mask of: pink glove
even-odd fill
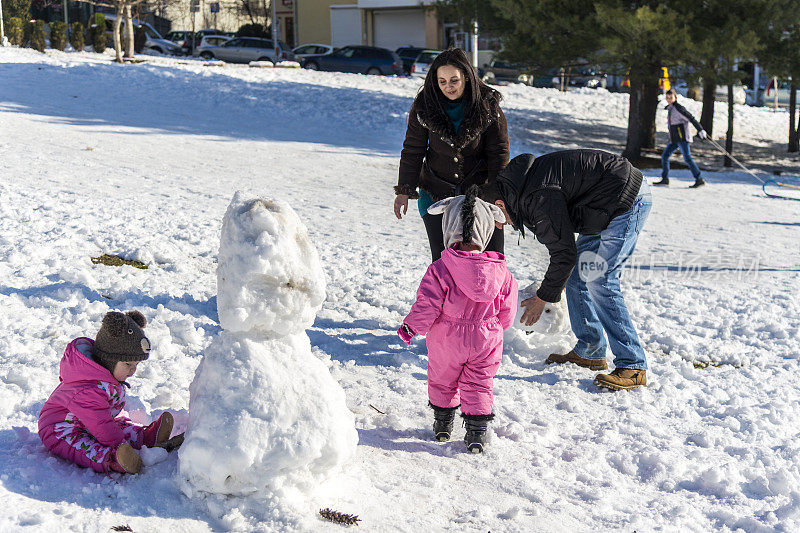
[[[406,324],[404,323],[398,328],[397,333],[406,343],[410,345],[411,339],[417,334]]]

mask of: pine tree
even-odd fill
[[[728,101],[728,120],[726,136],[726,151],[733,153],[734,114],[733,95],[733,85],[741,81],[744,74],[737,69],[738,62],[754,59],[763,46],[762,39],[775,13],[773,0],[708,0],[701,2],[690,0],[674,0],[677,9],[682,12],[689,28],[690,40],[689,52],[683,62],[690,68],[687,78],[691,82],[703,81],[703,106],[700,119],[700,123],[709,136],[713,135],[713,122],[717,85],[727,85]],[[725,166],[732,166],[732,160],[726,156],[724,160]]]
[[[788,152],[798,152],[800,148],[800,120],[796,121],[797,111],[796,93],[800,86],[800,11],[786,11],[782,24],[774,24],[767,33],[764,39],[765,43],[764,49],[759,56],[759,61],[768,74],[783,79],[791,78],[789,109],[789,133]]]
[[[10,18],[18,18],[27,23],[31,17],[30,9],[31,7],[31,0],[3,0],[3,14],[4,24],[8,25]]]
[[[74,22],[71,26],[70,44],[75,51],[83,51],[85,46],[84,35],[84,29],[83,25],[79,22]]]
[[[619,7],[619,3],[611,0],[595,4],[602,34],[601,43],[605,50],[603,56],[606,62],[617,63],[629,66],[630,94],[627,140],[623,155],[634,161],[640,158],[642,148],[655,148],[655,117],[658,104],[659,84],[663,66],[676,62],[686,52],[687,32],[679,14],[666,6],[667,2],[633,2],[638,8]]]
[[[94,51],[98,53],[103,53],[106,48],[105,17],[102,13],[96,13],[94,23],[90,29],[90,37]]]
[[[17,46],[22,46],[24,40],[25,30],[24,32],[25,23],[23,20],[17,17],[10,17],[6,26],[6,30],[10,43]]]
[[[624,155],[634,160],[640,157],[642,147],[655,147],[655,116],[657,104],[658,86],[662,66],[675,61],[685,52],[686,30],[678,15],[664,6],[670,2],[655,0],[622,3],[618,0],[575,0],[568,2],[557,0],[489,0],[476,3],[497,11],[483,16],[495,24],[495,32],[502,38],[505,49],[502,56],[512,61],[540,67],[565,67],[589,60],[596,60],[621,73],[627,72],[631,81],[631,94],[628,133]],[[470,0],[447,0],[438,3],[469,12]],[[482,11],[476,7],[479,16]]]
[[[501,55],[504,59],[542,71],[559,68],[563,74],[561,78],[561,89],[566,91],[566,84],[572,69],[577,63],[584,62],[593,55],[600,46],[593,0],[576,0],[569,2],[558,0],[492,0],[490,5],[497,9],[492,22],[503,39],[504,49]]]
[[[66,31],[67,25],[62,21],[54,21],[50,23],[51,36],[50,40],[52,48],[62,51],[66,49],[67,40]]]
[[[30,46],[40,52],[44,53],[46,45],[46,39],[44,29],[44,21],[40,20],[30,21]]]

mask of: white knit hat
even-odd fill
[[[463,195],[447,198],[435,203],[428,208],[427,213],[435,215],[443,213],[442,229],[446,249],[452,246],[457,242],[465,242],[464,233],[469,233],[469,242],[479,245],[482,252],[486,247],[493,234],[496,222],[505,224],[506,220],[501,210],[496,206],[477,198],[472,191],[468,191],[467,195]],[[465,231],[464,224],[464,202],[473,202],[472,217],[467,217],[472,226]]]

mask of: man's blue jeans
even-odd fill
[[[669,158],[679,147],[686,163],[691,171],[694,178],[697,179],[701,173],[699,169],[693,160],[691,155],[689,143],[686,141],[681,141],[678,143],[669,143],[665,148],[661,156],[662,166],[662,178],[664,179],[668,178],[670,167]]]
[[[566,295],[572,330],[578,340],[574,350],[577,355],[589,359],[605,359],[607,346],[604,331],[614,357],[614,366],[618,368],[647,369],[646,356],[630,317],[620,288],[620,277],[624,264],[633,252],[640,232],[652,207],[652,198],[646,179],[633,206],[630,210],[614,218],[606,229],[597,235],[579,235],[577,241],[578,262],[566,285]]]

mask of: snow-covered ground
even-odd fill
[[[316,511],[326,507],[358,515],[365,531],[490,531],[689,530],[799,531],[800,527],[800,202],[766,198],[750,177],[740,172],[706,172],[709,187],[688,191],[689,171],[675,171],[676,187],[654,190],[654,207],[625,278],[626,298],[649,356],[648,387],[625,393],[600,392],[586,369],[544,366],[547,353],[569,348],[572,339],[509,331],[505,358],[495,382],[495,420],[485,455],[465,454],[460,428],[449,444],[430,441],[431,414],[426,404],[424,339],[407,347],[393,333],[409,308],[429,257],[422,223],[415,213],[398,222],[391,211],[399,152],[417,80],[228,65],[204,67],[202,62],[155,58],[139,65],[117,65],[100,55],[0,48],[0,375],[0,531],[103,531],[126,523],[135,531],[338,531],[341,526],[320,520]],[[313,350],[343,387],[360,436],[356,456],[335,479],[286,505],[269,494],[215,502],[186,499],[178,485],[176,453],[147,466],[141,475],[109,478],[50,457],[35,433],[38,411],[57,383],[58,364],[66,344],[76,336],[94,336],[106,311],[138,308],[146,315],[153,352],[132,380],[128,406],[134,419],[145,423],[167,408],[175,413],[179,428],[186,426],[190,384],[205,348],[220,331],[216,308],[216,263],[222,218],[235,190],[288,200],[307,226],[325,269],[328,296],[309,334]],[[627,95],[596,91],[569,92],[513,86],[503,88],[513,155],[569,147],[604,147],[619,153],[625,138]],[[782,165],[797,176],[797,160],[780,153],[786,137],[788,113],[736,106],[736,142],[760,166]],[[506,230],[509,266],[522,287],[540,278],[546,265],[544,247]],[[143,261],[149,269],[95,265],[89,258],[106,253]],[[725,105],[717,105],[716,128],[724,131]],[[663,145],[665,116],[658,111],[659,142]],[[683,99],[688,109],[699,116],[700,103]],[[706,168],[720,164],[717,157],[701,157]]]

